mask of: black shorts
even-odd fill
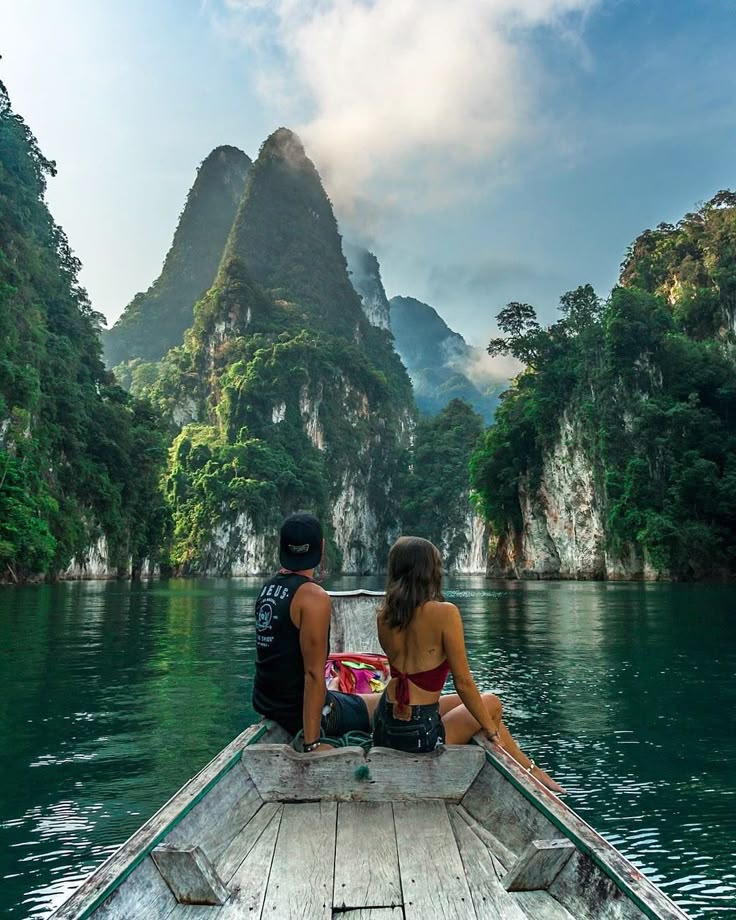
[[[393,704],[388,700],[384,690],[374,716],[373,745],[393,748],[399,750],[414,753],[429,753],[445,740],[445,730],[439,713],[439,703],[423,705],[412,705],[410,720],[396,719],[393,714]]]
[[[339,737],[353,731],[359,731],[367,734],[371,734],[371,726],[367,706],[360,696],[327,690],[325,700],[325,705],[321,721],[321,735],[329,737]],[[277,716],[273,714],[264,714],[266,718],[272,718],[292,736],[296,735],[302,728],[302,710],[289,714],[281,713]]]
[[[370,720],[366,703],[357,695],[328,690],[326,693],[325,708],[329,707],[329,711],[323,713],[321,730],[323,735],[329,737],[339,737],[353,731],[370,734],[371,730]]]

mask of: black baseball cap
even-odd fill
[[[323,533],[321,524],[317,518],[306,512],[298,512],[286,518],[281,526],[280,535],[280,563],[284,568],[294,571],[300,571],[316,567],[322,556]]]

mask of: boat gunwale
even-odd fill
[[[86,920],[103,904],[138,867],[155,848],[212,790],[241,760],[244,748],[259,741],[272,727],[271,721],[263,719],[250,725],[234,739],[172,795],[156,812],[85,878],[81,885],[58,907],[48,920]],[[125,846],[132,843],[156,822],[157,818],[179,798],[186,794],[186,790],[224,755],[230,748],[233,752],[224,761],[196,794],[177,811],[147,843],[130,854],[118,873],[95,895],[84,890],[94,885],[96,878],[113,864]],[[85,904],[85,898],[91,896],[92,900]]]
[[[554,826],[568,837],[580,852],[589,857],[650,920],[689,920],[688,915],[665,893],[612,844],[603,837],[568,805],[533,777],[503,749],[479,733],[474,738],[475,743],[483,748],[487,762],[503,776],[528,802],[545,816]],[[612,863],[620,861],[625,864],[619,868]],[[648,903],[647,896],[653,900],[654,904]],[[624,870],[629,874],[630,878],[625,877]]]

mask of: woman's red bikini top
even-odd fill
[[[409,701],[410,695],[409,680],[421,689],[431,692],[441,691],[450,671],[450,663],[446,660],[433,669],[411,674],[402,672],[390,665],[390,676],[397,679],[396,692],[396,701],[402,708],[410,705]]]

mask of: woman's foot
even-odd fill
[[[566,794],[566,790],[543,770],[537,766],[534,765],[530,772],[532,776],[543,784],[547,788],[558,795]]]

